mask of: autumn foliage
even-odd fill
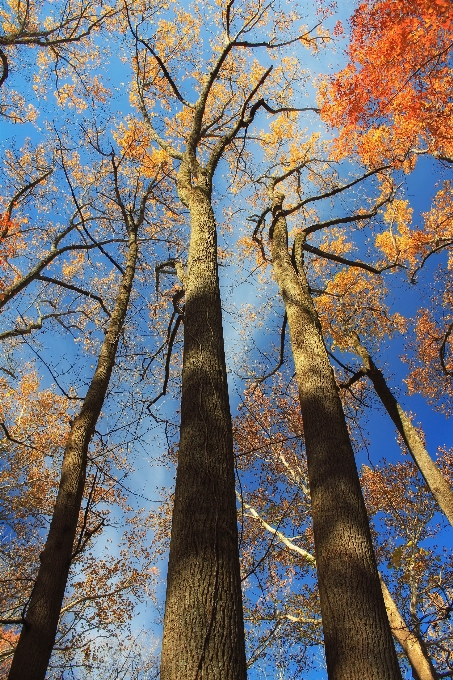
[[[453,19],[450,0],[366,0],[355,9],[351,18],[351,40],[346,52],[350,62],[342,71],[323,83],[321,90],[322,112],[326,122],[342,130],[336,146],[336,154],[343,156],[356,149],[366,162],[372,164],[385,159],[394,159],[401,163],[414,151],[426,152],[441,158],[453,156],[451,132],[453,73],[450,54]]]

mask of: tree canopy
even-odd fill
[[[0,161],[0,390],[0,677],[184,679],[327,677],[331,680],[413,677],[426,680],[453,676],[452,605],[453,455],[446,422],[451,413],[452,379],[452,12],[448,1],[367,0],[354,6],[349,18],[322,1],[314,8],[257,0],[216,2],[9,2],[1,12],[0,114],[4,120]]]

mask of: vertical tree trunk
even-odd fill
[[[362,360],[364,372],[371,380],[376,392],[403,439],[411,456],[418,467],[436,501],[452,526],[453,526],[453,491],[442,473],[429,455],[416,429],[390,390],[382,373],[373,362],[372,358],[357,336],[353,338],[355,349]]]
[[[40,557],[40,565],[37,577],[30,599],[22,630],[14,656],[8,680],[44,680],[54,642],[69,571],[86,476],[87,450],[104,401],[115,359],[120,333],[126,316],[135,270],[137,255],[137,244],[135,231],[129,235],[128,253],[125,270],[102,346],[94,375],[80,411],[73,423],[65,449],[59,488],[47,540]]]
[[[191,186],[188,178],[180,193],[191,214],[191,233],[188,266],[185,282],[184,347],[180,441],[171,537],[162,653],[161,680],[243,680],[246,676],[245,653],[239,559],[232,430],[224,352],[222,321],[217,265],[216,225],[208,189]]]
[[[402,680],[381,590],[371,539],[368,520],[351,445],[337,388],[325,347],[319,322],[310,294],[301,261],[297,271],[288,254],[286,218],[281,213],[284,195],[279,194],[274,198],[273,221],[270,235],[274,272],[285,304],[297,377],[306,445],[319,588],[326,656],[329,680]]]
[[[411,665],[413,671],[414,677],[420,680],[436,680],[437,676],[432,666],[431,662],[417,636],[409,630],[396,605],[386,585],[381,576],[380,577],[381,587],[388,616],[393,635],[398,641],[406,655]]]

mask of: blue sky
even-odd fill
[[[396,338],[386,356],[390,366],[391,384],[399,393],[401,401],[406,409],[415,413],[418,421],[423,424],[427,439],[428,450],[433,454],[439,445],[451,443],[451,426],[443,415],[430,408],[421,396],[407,396],[402,381],[407,373],[407,367],[399,360],[403,350],[403,338]],[[153,501],[157,498],[155,488],[166,486],[172,482],[172,474],[163,467],[152,465],[152,459],[166,448],[163,430],[153,426],[144,437],[145,448],[137,456],[135,473],[128,478],[127,483],[134,492],[142,494]],[[368,415],[367,428],[371,442],[368,451],[362,450],[357,452],[358,464],[367,463],[370,457],[373,464],[378,464],[384,455],[388,461],[397,461],[401,456],[396,440],[394,429],[386,414],[378,408]],[[421,158],[414,173],[406,178],[407,192],[416,215],[429,207],[438,175],[438,165],[428,159]],[[111,60],[106,76],[110,79],[114,94],[108,106],[119,116],[131,110],[128,95],[129,68],[114,56]],[[238,338],[235,319],[225,312],[224,319],[227,360],[230,367],[231,401],[233,414],[239,402],[239,395],[242,384],[234,374],[234,361]],[[234,293],[230,296],[230,270],[220,268],[220,275],[225,304],[239,306],[245,301],[257,304],[256,291],[246,284],[235,289]],[[5,123],[1,125],[0,138],[6,145],[14,137],[19,147],[27,136],[37,141],[41,138],[40,131],[29,124],[19,126]],[[338,69],[342,63],[342,40],[336,52],[329,51],[317,59],[306,56],[306,67],[321,72]],[[401,313],[412,314],[418,302],[418,290],[409,286],[402,288],[400,293]],[[152,623],[155,617],[154,606],[139,608],[141,613],[134,620],[133,626],[135,630],[151,627],[159,633]],[[43,105],[38,124],[43,129],[45,120],[60,115],[51,101],[47,107]],[[169,397],[162,400],[159,415],[173,415],[178,403]],[[73,357],[66,342],[57,339],[52,352],[64,354],[68,363]],[[100,555],[105,552],[108,537],[115,541],[115,531],[110,529],[96,547]],[[342,3],[340,12],[331,23],[339,17],[345,22],[348,13],[355,3]],[[261,331],[254,329],[256,343],[263,347],[272,339],[261,335]],[[305,678],[323,680],[325,674],[322,669],[307,674]],[[80,367],[80,377],[89,378],[90,372],[89,361]],[[20,80],[19,74],[11,72],[11,84],[18,82],[19,86],[27,86],[26,82]],[[42,369],[43,385],[51,384],[51,379]],[[225,191],[225,184],[220,179],[216,188],[220,194]],[[249,676],[251,680],[265,677],[260,673],[251,671]],[[452,534],[450,530],[445,532],[445,541],[452,541]],[[164,594],[164,584],[159,594],[162,601]],[[275,675],[268,677],[276,680],[280,677],[275,670]],[[314,121],[313,125],[322,129],[322,125]],[[427,268],[425,276],[429,277],[431,269]],[[230,196],[224,196],[223,201],[230,201]],[[269,297],[276,294],[275,290],[269,292]],[[165,565],[161,565],[163,574],[165,574]],[[45,339],[51,344],[48,334]]]

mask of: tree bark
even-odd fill
[[[430,456],[411,421],[395,398],[388,386],[382,372],[377,367],[356,334],[353,339],[355,349],[362,360],[364,371],[371,381],[377,394],[403,439],[411,456],[418,467],[427,485],[442,511],[453,527],[453,491],[444,476]]]
[[[320,598],[328,675],[330,680],[402,680],[384,603],[370,535],[369,525],[352,448],[337,387],[325,347],[319,322],[310,294],[302,262],[292,262],[288,252],[286,219],[282,213],[283,194],[274,196],[273,219],[270,235],[274,272],[286,309],[298,384],[305,436]]]
[[[209,187],[191,186],[190,173],[183,164],[178,180],[180,196],[189,209],[191,218],[191,233],[188,266],[185,281],[184,345],[180,439],[169,559],[160,680],[243,680],[246,676],[245,651],[239,559],[232,431],[224,350],[221,308],[217,266],[216,224],[211,204]]]
[[[135,272],[137,253],[136,231],[130,231],[125,271],[101,349],[95,372],[80,411],[73,423],[65,449],[59,488],[46,543],[40,555],[40,565],[9,674],[9,680],[44,680],[54,642],[73,552],[74,542],[85,483],[88,447],[105,398],[115,359],[120,334],[126,315]]]
[[[381,587],[388,616],[393,635],[399,643],[406,655],[411,665],[414,676],[418,680],[436,680],[437,676],[432,666],[431,662],[418,638],[414,633],[410,631],[400,613],[381,575],[380,577]]]

